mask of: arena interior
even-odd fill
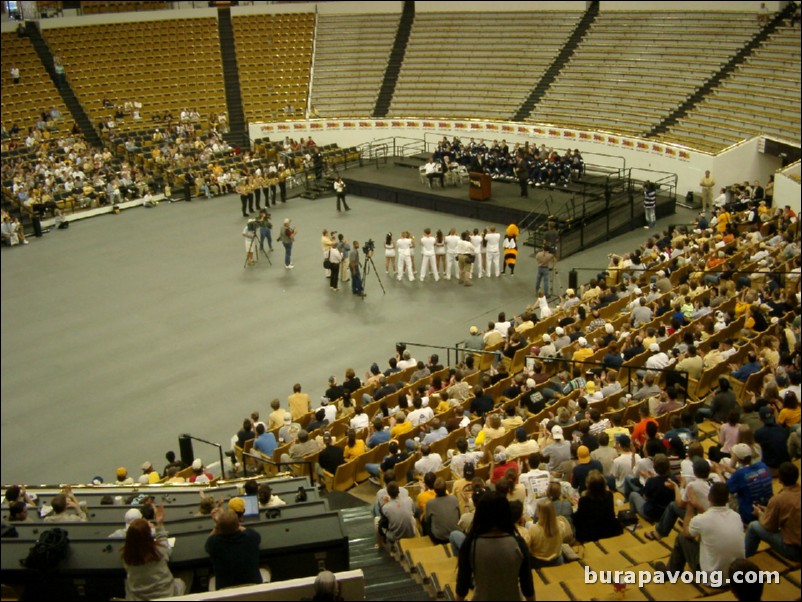
[[[487,592],[460,547],[484,488],[518,511],[516,534],[530,550],[521,563],[521,597],[560,600],[800,600],[800,79],[799,2],[288,2],[34,1],[2,3],[2,521],[2,599],[137,599],[120,555],[130,506],[148,518],[161,506],[173,549],[168,568],[190,600],[463,599],[467,588]],[[213,591],[214,568],[205,546],[213,526],[210,507],[248,500],[242,525],[258,533],[263,582]],[[422,279],[425,229],[467,235],[477,258],[473,265],[437,237],[450,278]],[[323,267],[327,233],[376,246],[356,264],[364,290],[345,268],[330,280]],[[391,477],[416,511],[405,528],[373,525]],[[734,533],[692,537],[711,506],[741,520]],[[711,569],[767,572],[763,588],[714,581]],[[430,499],[456,496],[446,535],[438,537]],[[268,210],[273,239],[260,251],[260,203]],[[326,597],[325,569],[337,575],[340,598]],[[726,482],[730,500],[698,499],[692,491],[721,491]],[[344,450],[335,469],[323,471],[331,445]],[[414,274],[401,278],[407,241],[411,242]],[[273,453],[260,452],[254,431],[259,422]],[[672,584],[669,569],[697,570]],[[349,209],[340,211],[339,175]],[[511,571],[485,565],[484,577]],[[466,478],[466,457],[479,481]],[[284,257],[290,228],[292,257]]]

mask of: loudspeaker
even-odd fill
[[[179,436],[179,447],[181,460],[184,464],[188,466],[192,465],[194,458],[193,447],[191,438],[185,435]]]
[[[568,275],[569,287],[578,292],[578,273],[576,269],[571,269]]]

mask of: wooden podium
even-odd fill
[[[491,195],[491,179],[489,175],[477,172],[471,172],[469,175],[469,197],[471,200],[484,201],[490,199]]]

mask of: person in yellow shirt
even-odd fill
[[[366,449],[366,444],[364,440],[356,438],[356,431],[353,429],[348,429],[346,436],[347,438],[344,450],[344,458],[346,462],[351,460],[365,453]]]
[[[577,362],[583,362],[595,353],[585,337],[579,337],[577,340],[579,347],[579,349],[573,353],[572,357],[572,361]]]
[[[422,483],[424,489],[418,495],[416,499],[416,504],[420,511],[418,517],[422,524],[425,517],[425,509],[428,502],[436,497],[436,494],[434,490],[434,484],[436,480],[436,475],[432,472],[428,472],[423,476]]]
[[[391,426],[390,433],[392,438],[396,438],[401,435],[410,432],[413,427],[412,423],[406,420],[406,415],[403,410],[398,410],[390,421],[395,423]]]

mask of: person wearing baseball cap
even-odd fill
[[[128,476],[128,472],[126,468],[121,466],[116,469],[116,484],[126,485],[130,485],[134,483],[134,479]]]
[[[548,443],[549,438],[546,438],[546,444],[541,453],[544,458],[548,460],[548,470],[551,472],[557,470],[557,467],[564,462],[569,461],[571,457],[570,443],[565,441],[562,427],[556,425],[551,428],[550,435],[551,443]]]
[[[726,482],[730,493],[736,495],[738,499],[738,511],[744,524],[747,524],[756,518],[754,511],[755,504],[765,506],[773,494],[772,477],[768,467],[763,461],[753,462],[753,449],[745,443],[738,443],[731,447],[731,456],[737,469],[729,477]],[[715,464],[715,470],[723,476],[726,467],[722,464]]]
[[[597,460],[592,460],[588,446],[580,445],[575,448],[577,463],[572,470],[570,478],[570,483],[580,494],[585,490],[587,477],[591,470],[596,470],[602,473],[603,469],[602,464]]]
[[[593,355],[594,351],[585,337],[579,337],[577,340],[579,347],[572,355],[572,361],[577,362],[582,362],[586,361],[589,357]]]

